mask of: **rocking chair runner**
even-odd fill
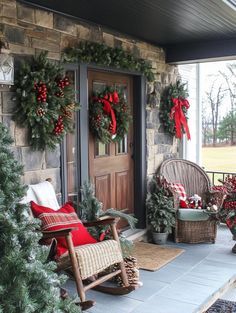
[[[160,175],[169,183],[181,183],[185,189],[188,197],[198,194],[202,199],[204,203],[209,202],[210,198],[215,198],[218,202],[219,209],[223,202],[223,196],[216,192],[211,191],[211,186],[209,178],[203,169],[195,163],[181,159],[168,159],[161,164],[160,171]],[[197,243],[204,242],[215,242],[217,227],[217,221],[212,219],[201,209],[183,209],[179,208],[179,196],[172,190],[174,198],[174,202],[176,211],[176,215],[175,242]]]
[[[68,228],[52,231],[42,231],[44,239],[65,237],[68,249],[68,253],[63,254],[57,261],[57,270],[71,270],[73,274],[75,281],[78,294],[81,300],[80,304],[83,309],[87,309],[96,303],[90,300],[86,301],[86,297],[85,292],[90,289],[93,288],[100,291],[113,294],[125,294],[133,291],[135,287],[129,285],[124,263],[120,247],[119,239],[116,228],[117,219],[113,218],[107,218],[102,220],[98,220],[94,222],[87,223],[83,223],[85,227],[88,227],[102,225],[110,225],[111,231],[113,238],[112,240],[106,240],[101,242],[74,247],[71,234],[73,228]],[[115,287],[101,286],[102,283],[117,275],[121,275],[124,287]],[[38,192],[41,189],[36,185],[31,185],[29,189],[30,199],[39,202],[38,204],[45,205],[44,201],[48,204],[47,199],[44,199],[38,195],[32,199],[32,193]],[[114,264],[119,264],[119,269],[113,272],[106,274],[95,279],[95,276]],[[49,187],[50,192],[54,191],[53,199],[48,202],[55,202],[56,196],[54,190],[49,182],[43,182]],[[92,281],[88,281],[90,277],[94,277]],[[57,204],[55,208],[59,207]]]

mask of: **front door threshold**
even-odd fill
[[[140,241],[144,239],[145,239],[147,233],[147,229],[133,229],[129,228],[127,229],[122,231],[121,234],[127,239],[131,241]]]

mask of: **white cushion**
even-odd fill
[[[56,196],[55,191],[51,183],[47,181],[42,182],[37,184],[29,185],[26,196],[22,199],[21,203],[28,203],[31,201],[33,201],[39,205],[45,206],[50,208],[56,211],[59,210],[60,207],[57,200]]]

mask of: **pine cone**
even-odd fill
[[[126,257],[124,260],[126,272],[127,272],[128,280],[129,284],[132,285],[138,285],[139,281],[139,270],[137,266],[137,259],[131,256],[130,257]],[[123,286],[123,282],[121,276],[116,276],[115,279],[118,284],[118,285]],[[114,265],[113,267],[113,271],[117,270],[118,269],[118,265]]]

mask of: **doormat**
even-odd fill
[[[151,271],[155,271],[157,270],[171,261],[184,252],[185,250],[177,248],[168,247],[164,247],[159,245],[146,243],[144,242],[135,242],[133,256],[137,258],[139,268],[142,269]]]
[[[204,313],[236,313],[236,302],[220,299],[219,299]]]

